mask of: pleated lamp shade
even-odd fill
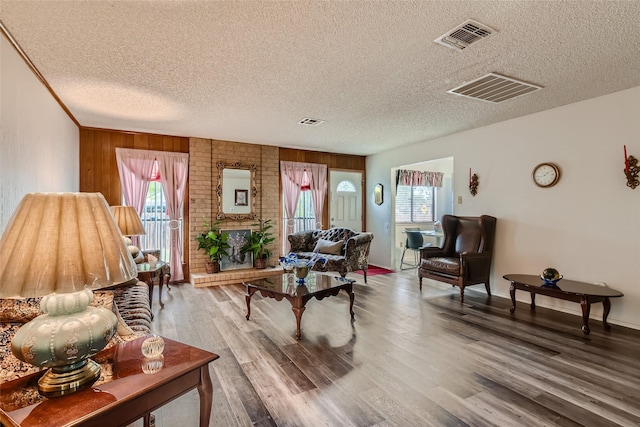
[[[116,221],[122,233],[122,235],[127,236],[142,235],[146,234],[144,227],[138,214],[134,208],[130,206],[112,206],[111,210]]]
[[[31,193],[24,197],[14,212],[0,241],[0,297],[39,297],[54,293],[68,293],[80,291],[86,286],[90,289],[98,289],[129,281],[137,277],[136,266],[122,238],[121,232],[103,195],[99,193]]]

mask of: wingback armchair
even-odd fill
[[[451,284],[460,288],[460,302],[464,302],[464,290],[466,286],[484,283],[488,295],[491,296],[490,285],[490,274],[496,223],[496,218],[491,216],[483,215],[479,217],[462,217],[450,215],[444,215],[441,221],[444,235],[442,247],[425,247],[421,249],[421,263],[418,271],[420,288],[422,291],[422,280],[426,278]]]

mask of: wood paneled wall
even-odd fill
[[[363,180],[362,186],[363,192],[366,187],[364,180],[366,176],[366,157],[362,156],[299,150],[295,149],[279,148],[279,160],[284,161],[305,162],[309,163],[326,164],[329,170],[334,169],[362,172]],[[329,209],[329,190],[325,198],[325,207],[322,220],[322,224],[330,224],[329,218],[330,214]],[[362,212],[363,218],[366,218],[366,198],[363,194],[363,201]],[[366,223],[363,219],[362,230],[366,232]],[[283,192],[280,187],[280,194]]]
[[[189,138],[179,137],[88,128],[80,128],[80,192],[101,192],[105,197],[109,205],[121,205],[122,193],[116,159],[115,148],[128,148],[161,151],[181,152],[189,153]]]
[[[80,128],[79,154],[80,184],[80,192],[99,192],[103,194],[109,205],[122,205],[122,193],[115,152],[115,148],[126,148],[189,153],[189,138],[130,132],[88,128]],[[184,253],[182,258],[187,261],[189,257],[188,227],[189,221],[189,199],[185,197],[183,228]],[[185,265],[185,277],[188,277],[188,266]],[[188,193],[189,182],[187,181],[186,195]]]

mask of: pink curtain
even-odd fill
[[[184,153],[160,152],[156,157],[158,163],[163,191],[165,196],[167,207],[167,211],[170,221],[170,261],[171,277],[173,281],[182,281],[184,278],[184,273],[182,267],[182,258],[181,229],[179,221],[182,215],[184,200],[184,196],[188,175],[189,155]]]
[[[280,163],[283,196],[285,204],[286,226],[284,236],[291,234],[294,229],[294,217],[301,189],[308,184],[312,193],[312,197],[314,204],[314,210],[316,221],[316,228],[322,229],[322,214],[324,206],[324,200],[327,188],[327,166],[319,164],[282,161]],[[285,238],[284,243],[284,253],[288,253],[289,249],[289,242]]]
[[[286,219],[284,236],[291,234],[294,228],[294,218],[304,176],[304,168],[301,163],[285,161],[280,161],[281,178]],[[290,246],[288,240],[284,239],[284,254],[288,253]]]
[[[134,207],[140,217],[143,211],[150,181],[152,180],[155,163],[155,156],[153,151],[116,148],[116,157],[119,174],[125,202],[125,205]],[[139,246],[139,236],[132,236],[132,241],[134,245]]]
[[[157,172],[160,171],[160,178],[167,205],[167,213],[170,219],[170,236],[171,244],[169,265],[170,265],[172,281],[179,281],[184,279],[184,273],[182,267],[181,230],[178,225],[181,215],[184,202],[184,196],[188,174],[188,154],[157,151],[116,148],[116,155],[119,173],[126,205],[133,206],[141,217],[142,215],[150,182],[157,179]],[[138,244],[137,237],[133,244]]]
[[[404,170],[400,169],[396,171],[396,185],[407,185],[433,187],[442,187],[444,173],[440,172],[419,171],[413,170]]]
[[[325,196],[327,189],[327,166],[322,164],[313,164],[307,163],[306,166],[307,173],[312,175],[311,176],[310,188],[312,192],[312,196],[316,221],[316,225],[317,229],[322,229],[322,216],[324,205]]]

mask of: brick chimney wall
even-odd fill
[[[255,229],[251,225],[261,220],[271,219],[276,239],[270,248],[272,253],[269,264],[275,264],[279,255],[280,239],[279,154],[278,147],[196,138],[189,138],[190,159],[189,172],[189,219],[190,273],[204,273],[207,256],[197,248],[196,236],[203,231],[203,221],[215,221],[218,211],[216,189],[218,185],[217,162],[233,163],[237,162],[246,165],[256,164],[256,213],[258,220],[238,220],[224,219],[221,228],[226,229]]]

